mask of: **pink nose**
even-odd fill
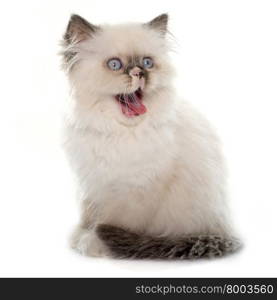
[[[145,75],[144,74],[143,70],[137,67],[134,68],[128,73],[132,76],[141,78]]]

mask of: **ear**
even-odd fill
[[[167,30],[168,18],[168,14],[162,14],[152,20],[150,22],[146,23],[147,26],[153,29],[158,31],[164,35],[166,34]]]
[[[82,41],[84,41],[92,37],[100,28],[100,27],[91,24],[80,16],[73,14],[75,15],[71,15],[66,31],[63,37],[62,46],[62,50],[60,53],[63,57],[63,68],[68,71],[72,69],[74,65],[78,62],[79,58],[77,54],[80,50],[77,44]]]
[[[87,21],[78,15],[74,14],[72,14],[70,19],[65,33],[64,36],[64,41],[68,44],[74,43],[78,43],[87,39],[91,37],[99,28],[99,27],[92,24]]]

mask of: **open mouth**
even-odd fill
[[[127,116],[128,117],[134,117],[145,113],[147,110],[144,104],[142,103],[143,99],[143,93],[140,87],[139,89],[138,89],[132,93],[128,94],[116,94],[115,98],[118,102],[121,108],[123,114]]]

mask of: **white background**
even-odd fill
[[[230,1],[140,0],[56,1],[1,1],[0,36],[1,52],[0,77],[0,144],[0,276],[36,276],[149,277],[256,276],[277,276],[276,254],[277,250],[276,234],[277,222],[276,162],[277,96],[277,1],[234,0]],[[145,22],[163,12],[170,13],[170,29],[176,38],[175,53],[172,58],[178,72],[177,91],[203,111],[217,128],[224,144],[230,172],[231,204],[235,221],[245,243],[244,250],[230,257],[211,261],[185,262],[122,261],[81,257],[69,248],[67,240],[73,226],[77,221],[78,214],[72,177],[60,145],[61,111],[68,92],[65,77],[59,68],[60,63],[58,43],[65,29],[69,16],[73,11],[97,24],[103,22],[140,21]]]

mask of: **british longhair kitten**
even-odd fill
[[[95,26],[77,15],[72,15],[63,39],[63,65],[68,76],[71,87],[70,110],[66,119],[66,136],[65,147],[80,188],[81,219],[72,237],[72,247],[85,255],[94,256],[108,256],[124,258],[141,258],[184,259],[221,256],[237,249],[239,244],[231,229],[226,203],[224,166],[218,139],[207,121],[187,103],[177,97],[172,87],[173,70],[168,57],[169,47],[167,36],[168,15],[164,14],[147,23],[132,23],[116,25]]]

